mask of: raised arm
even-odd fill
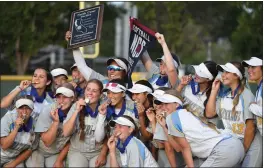
[[[106,78],[102,75],[98,73],[97,73],[92,69],[88,66],[87,65],[83,56],[79,48],[75,48],[77,49],[73,49],[73,56],[78,68],[78,69],[84,77],[87,82],[90,78],[95,78],[101,80],[105,79]],[[71,37],[71,32],[69,31],[67,31],[65,37],[66,41],[68,41]]]
[[[150,71],[153,64],[153,62],[148,53],[147,50],[146,50],[141,57],[141,60],[143,64],[148,72]]]
[[[212,85],[212,88],[211,93],[206,106],[205,111],[205,117],[210,118],[212,118],[216,116],[217,115],[216,110],[216,97],[217,97],[220,86],[220,81],[219,79],[215,79],[215,80]]]
[[[1,137],[0,142],[1,140],[1,148],[4,150],[8,149],[13,144],[19,129],[23,123],[23,119],[21,118],[17,118],[15,123],[15,127],[14,128],[9,135],[5,137]]]
[[[22,80],[24,81],[21,81],[19,86],[17,87],[11,92],[6,96],[1,99],[1,103],[0,104],[1,108],[6,108],[10,106],[15,98],[19,93],[25,89],[30,86],[31,82],[27,80]]]
[[[156,33],[155,35],[158,41],[162,47],[164,55],[166,67],[167,67],[167,73],[171,86],[175,86],[178,76],[174,63],[174,60],[171,54],[165,41],[165,39],[163,35],[159,33]]]

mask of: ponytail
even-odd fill
[[[243,79],[240,80],[240,85],[239,83],[240,87],[237,94],[233,100],[233,101],[232,116],[236,116],[237,115],[236,106],[237,106],[239,102],[239,98],[240,96],[244,90],[246,84],[246,80],[243,76]]]
[[[85,117],[84,113],[84,109],[83,108],[80,112],[79,121],[80,125],[79,125],[81,130],[80,133],[80,140],[83,141],[84,141],[85,137],[85,132],[84,131],[85,125],[84,121]]]

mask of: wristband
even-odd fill
[[[21,90],[19,91],[23,91],[23,90],[19,85],[18,88]]]

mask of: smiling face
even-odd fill
[[[222,83],[227,86],[231,86],[232,84],[237,82],[238,80],[239,82],[239,78],[236,74],[224,71],[222,74]]]
[[[88,98],[89,99],[91,104],[96,103],[99,101],[101,94],[101,90],[99,86],[95,83],[91,82],[92,83],[88,83],[86,88],[85,91],[85,98]]]
[[[56,89],[61,85],[67,82],[67,80],[66,76],[62,75],[58,75],[60,76],[57,76],[53,78],[54,80],[53,81],[55,89]]]
[[[116,123],[115,126],[114,132],[116,136],[117,135],[119,134],[118,138],[122,140],[120,141],[124,141],[126,140],[128,136],[130,136],[133,131],[133,128],[131,128],[127,126],[121,125]]]
[[[162,111],[165,111],[169,114],[164,114],[166,115],[170,114],[175,111],[176,111],[176,110],[179,105],[178,103],[162,103],[161,106]]]
[[[260,81],[258,80],[262,79],[263,74],[261,66],[248,66],[248,74],[249,80],[256,81]]]
[[[74,98],[72,97],[66,97],[65,95],[61,94],[57,94],[56,97],[57,104],[60,106],[61,110],[65,110],[70,108],[74,100]]]
[[[26,105],[24,105],[22,106],[18,108],[17,107],[18,116],[19,118],[23,118],[25,120],[29,119],[33,110],[29,107]]]
[[[120,104],[121,104],[124,99],[124,92],[115,93],[109,90],[108,89],[107,94],[108,99],[112,100],[111,101],[111,105],[113,106],[116,106]]]
[[[47,79],[47,74],[45,70],[43,69],[36,69],[32,78],[32,83],[34,83],[33,86],[37,89],[47,88],[45,87],[48,86],[51,82],[51,81]]]
[[[72,70],[72,78],[73,80],[77,80],[78,81],[77,84],[82,83],[85,81],[84,77],[83,76],[80,72],[77,67],[74,67]]]
[[[118,79],[124,79],[126,74],[124,70],[118,71],[119,70],[115,70],[111,69],[113,70],[108,70],[108,78],[109,80]],[[112,65],[120,67],[115,61],[112,61],[110,65]]]
[[[196,74],[195,73],[194,81],[200,84],[206,83],[209,82],[209,79],[201,77]]]
[[[167,67],[164,61],[162,60],[161,60],[159,68],[160,70],[160,75],[162,76],[166,76],[167,74],[166,70],[167,72]]]
[[[132,93],[132,100],[137,102],[138,103],[144,104],[147,100],[147,93],[145,92],[141,93]]]

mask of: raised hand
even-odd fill
[[[65,35],[65,40],[68,42],[70,39],[72,35],[70,31],[67,31]]]
[[[220,89],[221,80],[219,79],[215,79],[212,85],[212,90],[217,91]]]
[[[166,43],[165,40],[164,35],[159,33],[156,33],[155,36],[160,44],[162,45]]]
[[[116,138],[113,134],[109,139],[107,143],[108,147],[110,152],[115,152],[116,146]]]
[[[146,112],[146,114],[150,122],[155,122],[155,117],[154,108],[150,107],[152,108],[148,108]]]
[[[184,75],[186,76],[182,76],[181,83],[180,84],[184,86],[188,85],[191,80],[192,80],[192,76],[190,75]]]
[[[54,109],[53,110],[52,109],[50,113],[52,120],[53,118],[53,122],[59,122],[59,120],[58,109]]]
[[[22,126],[24,122],[23,118],[18,117],[15,122],[15,129],[17,129],[17,130]]]
[[[108,101],[106,101],[102,104],[99,106],[98,110],[100,114],[105,115],[106,115],[107,111],[107,107],[111,102],[107,100]]]
[[[83,98],[80,98],[76,103],[76,111],[80,112],[86,104]]]
[[[20,82],[19,88],[22,90],[23,90],[30,86],[31,85],[31,81],[27,80],[24,80]]]
[[[156,117],[157,120],[160,125],[164,127],[166,124],[165,118],[164,118],[163,114],[157,114]]]
[[[145,108],[142,103],[136,103],[136,107],[139,115],[143,115],[145,110]]]

